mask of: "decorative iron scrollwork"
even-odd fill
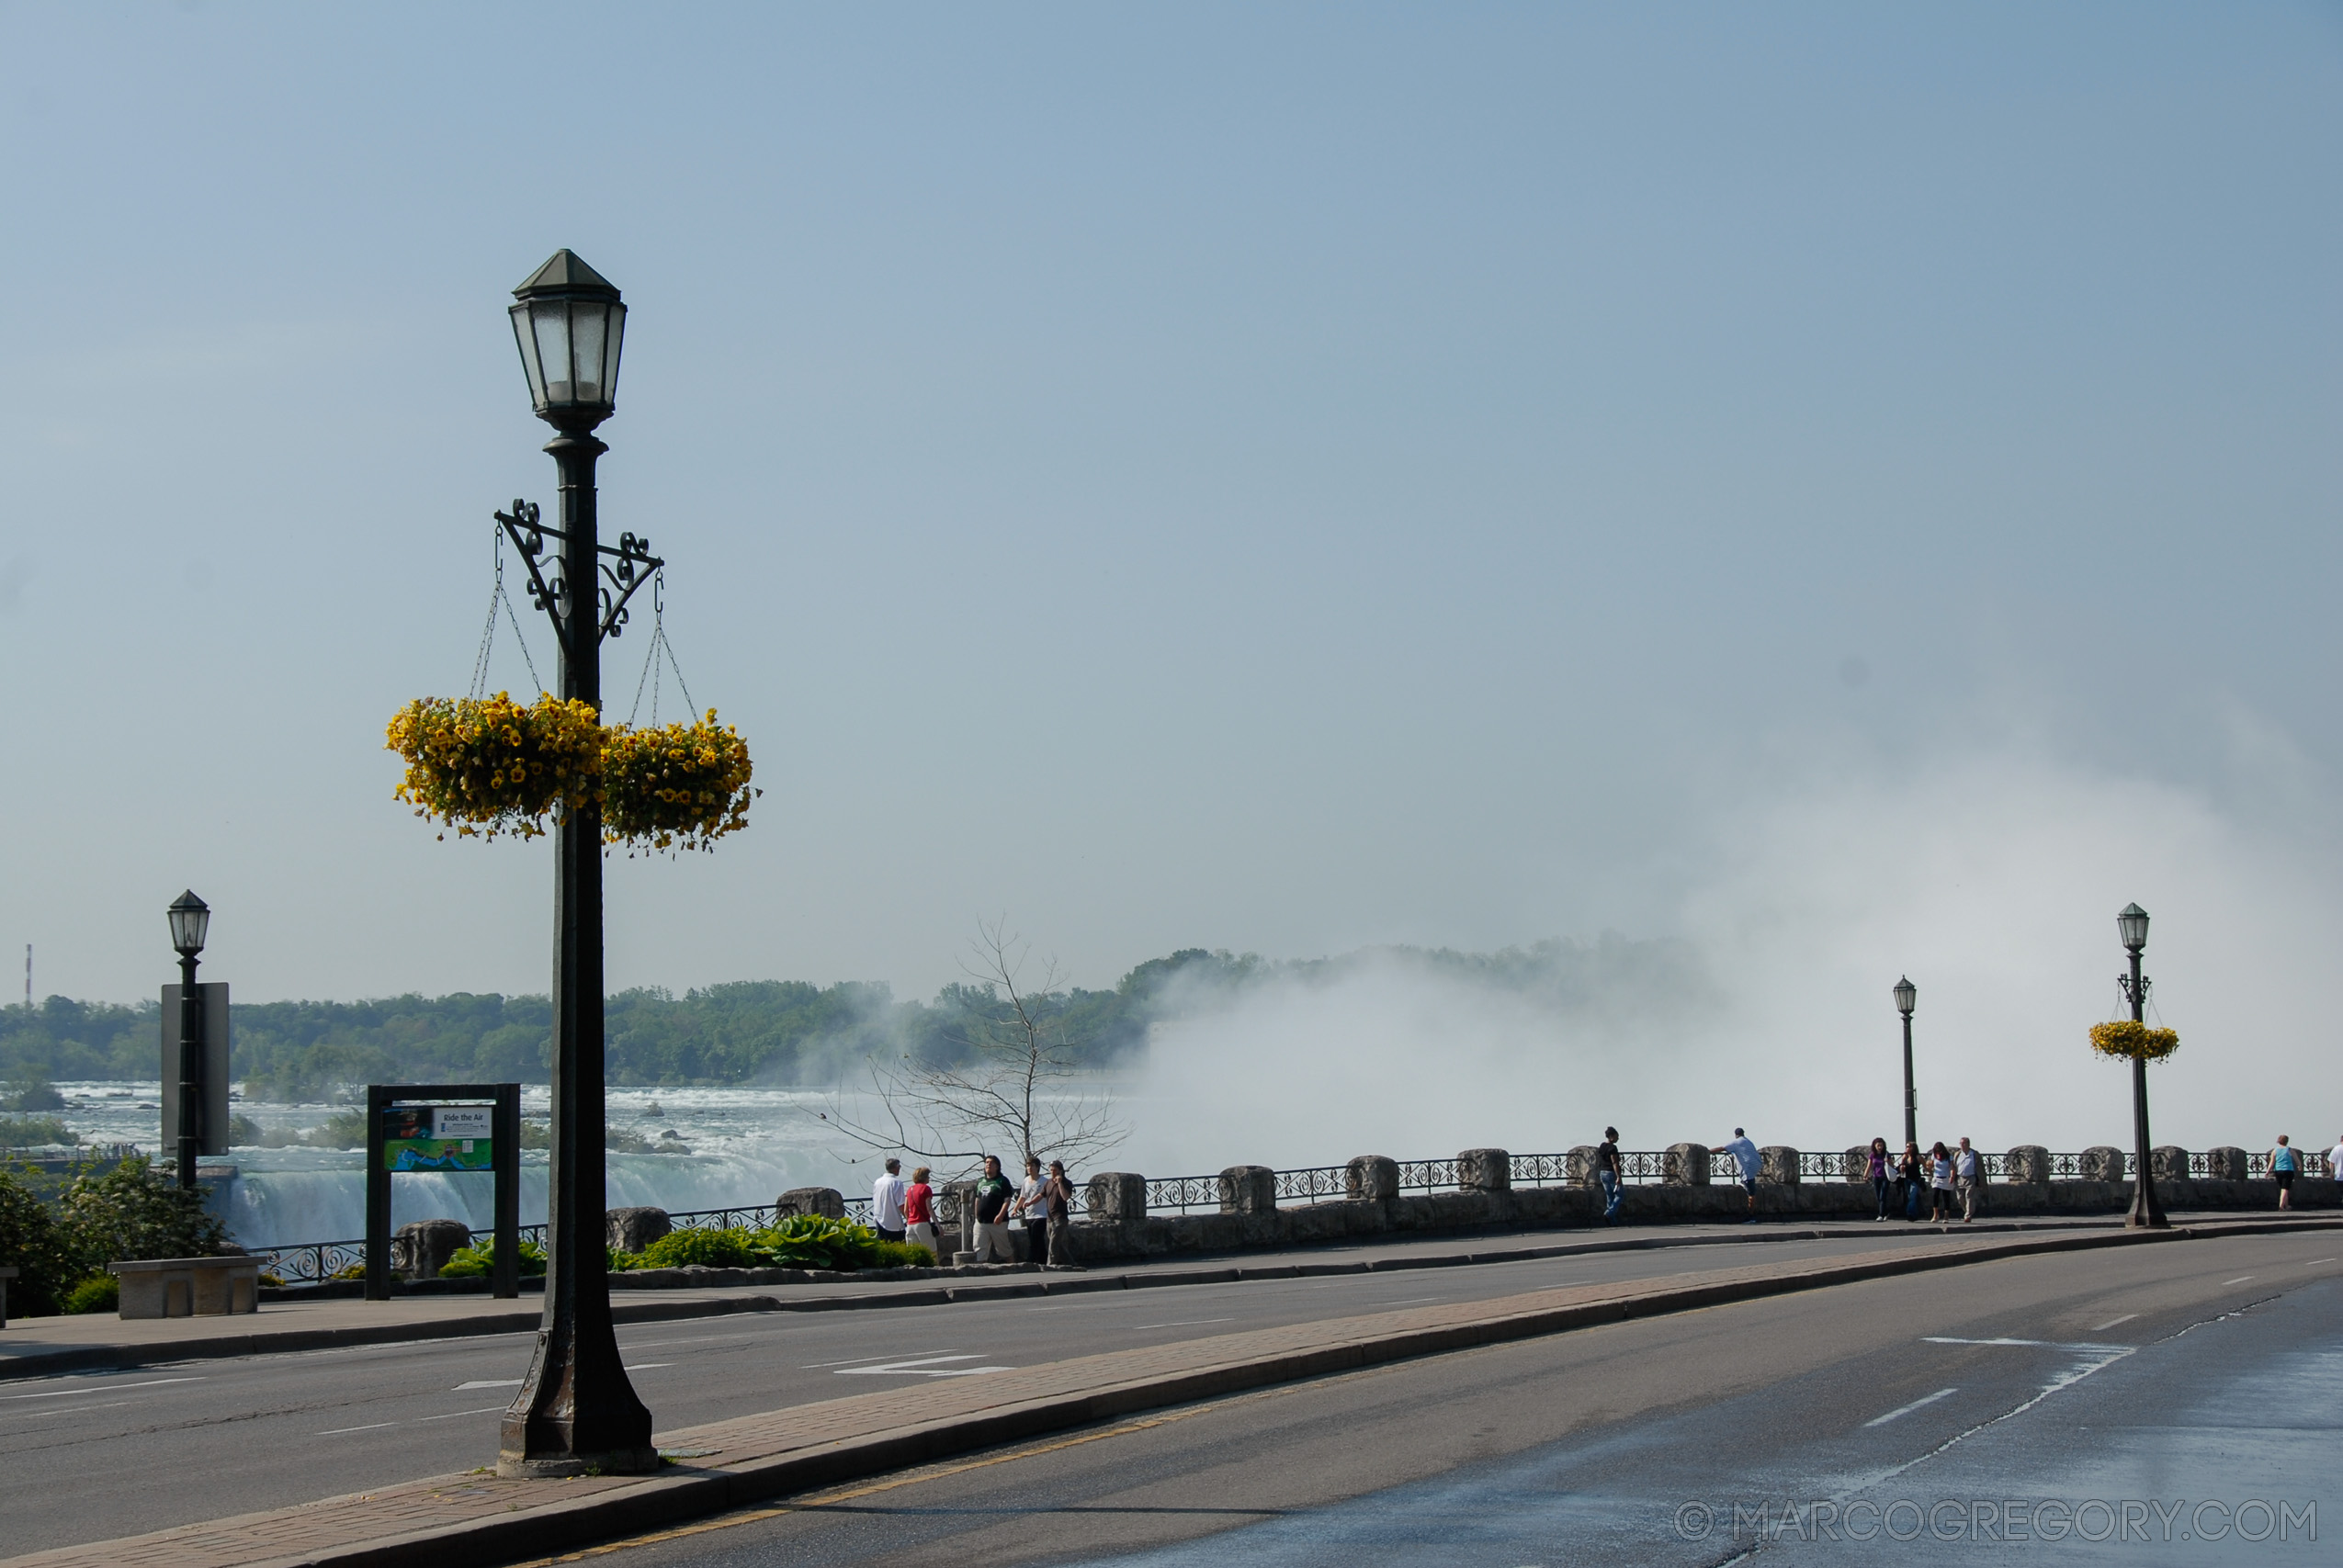
[[[566,542],[569,536],[562,530],[542,524],[539,506],[515,498],[511,513],[493,513],[521,553],[529,574],[531,604],[546,612],[559,638],[565,635],[571,586],[557,568],[542,565],[548,536]],[[651,554],[647,536],[624,532],[617,547],[596,544],[597,566],[607,585],[597,585],[595,602],[598,618],[597,638],[619,637],[629,617],[627,601],[664,565],[663,559]]]

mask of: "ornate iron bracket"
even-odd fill
[[[620,637],[629,618],[628,601],[665,562],[650,553],[648,537],[624,532],[617,547],[597,544],[598,568],[603,582],[597,585],[598,638]],[[567,541],[566,532],[541,523],[538,505],[516,499],[511,513],[493,513],[525,559],[530,580],[529,592],[533,606],[546,611],[559,638],[564,633],[571,586],[553,565],[550,579],[539,563],[546,553],[546,537]]]
[[[2132,977],[2127,974],[2118,974],[2119,992],[2125,1002],[2145,1008],[2152,984],[2151,978],[2144,975],[2139,978],[2137,997],[2134,996]]]

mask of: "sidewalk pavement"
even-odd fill
[[[2099,1229],[2032,1235],[1964,1236],[1915,1247],[1878,1247],[1847,1258],[1753,1264],[1672,1279],[1558,1288],[1488,1301],[1418,1307],[1123,1350],[939,1383],[816,1403],[661,1434],[657,1439],[676,1462],[658,1475],[511,1481],[480,1471],[391,1485],[368,1493],[6,1560],[15,1568],[480,1568],[566,1551],[594,1540],[658,1529],[758,1502],[1134,1414],[1387,1362],[1734,1302],[2009,1258],[2342,1225],[2262,1221],[2144,1232]]]
[[[877,1281],[843,1278],[835,1282],[613,1291],[613,1317],[620,1324],[678,1320],[744,1312],[855,1310],[1267,1279],[1495,1263],[1603,1252],[1821,1239],[2111,1229],[2121,1219],[2088,1218],[1983,1222],[1966,1226],[1899,1224],[1890,1232],[1867,1223],[1667,1225],[1626,1231],[1534,1232],[1443,1236],[1211,1257],[1188,1255],[1082,1271],[1002,1267],[934,1270],[918,1280]],[[263,1303],[255,1314],[126,1321],[108,1314],[13,1320],[0,1334],[0,1380],[198,1359],[533,1331],[542,1319],[540,1296],[430,1295],[399,1296],[385,1303],[345,1298]]]

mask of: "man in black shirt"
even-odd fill
[[[986,1155],[983,1161],[982,1174],[975,1189],[976,1237],[973,1245],[976,1262],[1015,1262],[1005,1213],[1013,1196],[1013,1188],[1002,1173],[999,1157]]]
[[[1605,1196],[1605,1207],[1602,1217],[1604,1224],[1616,1224],[1623,1195],[1623,1175],[1617,1141],[1619,1135],[1616,1128],[1605,1127],[1604,1141],[1595,1149],[1595,1176]]]

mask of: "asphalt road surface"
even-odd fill
[[[1217,1560],[1317,1563],[1344,1540],[1446,1518],[1407,1560],[1518,1564],[1578,1558],[1538,1543],[1612,1519],[1606,1549],[1624,1561],[1716,1562],[1734,1521],[1729,1500],[1839,1497],[1851,1455],[1921,1453],[2079,1372],[2079,1387],[2128,1378],[2169,1335],[2268,1297],[2283,1301],[2338,1277],[2343,1235],[2227,1239],[1991,1264],[1590,1331],[1294,1386],[903,1478],[848,1489],[859,1496],[628,1549],[642,1562],[1084,1562],[1207,1534]],[[526,1335],[224,1360],[0,1385],[0,1452],[6,1467],[6,1549],[10,1554],[256,1509],[493,1461],[497,1419],[526,1364]],[[1880,1232],[1843,1239],[1587,1256],[1511,1264],[809,1315],[759,1314],[634,1326],[619,1336],[639,1387],[664,1429],[926,1379],[1423,1303],[1480,1299],[1562,1284],[1658,1277],[1879,1245]],[[1655,1536],[1650,1509],[1706,1499],[1718,1510],[1705,1540]]]
[[[616,1568],[1111,1563],[1136,1568],[1423,1568],[1898,1561],[2209,1562],[2328,1560],[2343,1523],[2343,1240],[2329,1232],[2019,1259],[1644,1320],[1317,1380],[979,1455],[581,1554]]]
[[[0,1382],[0,1556],[141,1532],[494,1463],[499,1419],[528,1366],[531,1333],[152,1366],[113,1373]],[[927,1380],[964,1376],[1105,1351],[1438,1302],[1483,1299],[1565,1284],[1654,1278],[1896,1245],[1941,1245],[1942,1235],[1885,1226],[1824,1240],[1684,1247],[1498,1264],[1081,1293],[1065,1297],[808,1314],[754,1314],[621,1327],[618,1337],[637,1388],[663,1430]],[[1312,1256],[1339,1261],[1340,1248]]]

